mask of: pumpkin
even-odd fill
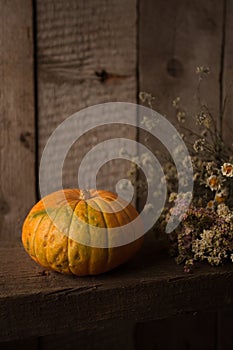
[[[52,193],[40,200],[31,210],[25,220],[22,232],[22,241],[25,249],[32,259],[45,268],[54,270],[61,273],[68,274],[72,274],[80,276],[100,274],[110,270],[125,262],[133,256],[139,249],[143,242],[143,236],[126,242],[131,242],[117,247],[113,245],[100,247],[95,240],[99,240],[99,236],[94,234],[97,227],[106,228],[106,232],[111,228],[117,228],[117,235],[133,235],[136,231],[135,223],[132,222],[139,214],[131,204],[127,204],[121,199],[111,192],[100,190],[93,190],[85,191],[77,189],[67,189]],[[75,239],[75,235],[79,229],[74,220],[75,217],[83,222],[88,223],[91,245],[85,244]],[[110,237],[105,237],[106,243]],[[123,228],[127,223],[127,230]]]

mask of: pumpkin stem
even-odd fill
[[[80,196],[79,194],[80,199],[85,200],[90,199],[91,198],[91,194],[89,190],[80,190]]]

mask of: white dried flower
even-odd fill
[[[207,180],[207,186],[209,186],[212,191],[216,190],[214,191],[218,190],[219,186],[219,180],[217,176],[215,175],[211,175]]]
[[[204,74],[202,73],[206,74],[209,74],[210,72],[210,68],[207,66],[198,66],[196,69],[196,74]]]
[[[222,174],[227,177],[233,177],[233,165],[230,163],[224,163],[221,167]]]
[[[186,113],[183,111],[179,111],[177,114],[177,118],[179,122],[184,123],[186,119]]]
[[[226,200],[228,195],[228,191],[227,188],[223,188],[221,191],[217,192],[216,191],[215,198],[215,202],[219,204],[222,203],[224,203]]]
[[[202,152],[204,149],[205,139],[199,139],[195,141],[193,146],[193,150],[194,149],[196,153]]]
[[[169,202],[172,202],[176,200],[177,198],[177,193],[176,192],[172,192],[169,197]]]
[[[151,108],[152,106],[152,104],[155,99],[155,97],[151,94],[147,92],[139,92],[139,98],[143,103],[147,103]]]
[[[176,97],[172,102],[172,106],[176,109],[180,108],[179,107],[180,97]]]
[[[220,203],[217,207],[217,212],[219,216],[223,216],[223,217],[227,216],[230,212],[229,207],[224,203]]]
[[[212,120],[210,115],[208,111],[201,111],[196,117],[196,123],[199,125],[203,125],[208,129],[210,129],[212,125]],[[205,131],[206,133],[206,130]]]

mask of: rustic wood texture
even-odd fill
[[[226,310],[228,309],[218,313],[218,330],[217,345],[219,350],[226,349],[232,349],[233,347],[233,311],[232,309]]]
[[[70,115],[88,106],[111,101],[121,101],[136,102],[137,89],[136,74],[136,0],[115,0],[110,2],[105,0],[91,1],[84,1],[70,0],[65,2],[60,0],[51,0],[47,1],[37,0],[37,34],[38,88],[39,150],[40,156],[48,138],[55,128]],[[122,127],[111,128],[106,126],[89,133],[73,146],[68,155],[63,169],[64,187],[77,187],[77,175],[80,162],[86,153],[90,150],[92,146],[112,137],[128,137],[136,140],[136,130],[132,128]],[[109,162],[103,169],[99,181],[99,188],[104,186],[107,190],[115,190],[116,174],[121,178],[125,178],[129,164]],[[59,152],[59,145],[54,151],[54,163]],[[89,172],[96,171],[91,163]],[[70,136],[66,134],[60,144]]]
[[[14,1],[0,1],[0,116],[0,237],[1,241],[8,240],[18,240],[21,233],[21,226],[24,218],[35,200],[35,168],[34,139],[34,97],[33,74],[33,39],[32,26],[33,22],[32,7],[32,2],[28,0],[24,1],[23,6],[21,1],[12,0]]]
[[[45,271],[30,260],[21,247],[13,247],[20,237],[22,221],[35,199],[35,165],[34,126],[38,124],[39,149],[37,154],[40,158],[47,139],[55,128],[72,113],[90,105],[111,101],[137,102],[137,90],[152,92],[155,97],[154,108],[176,124],[176,119],[172,101],[176,96],[181,96],[181,105],[189,112],[186,124],[190,129],[195,126],[194,118],[199,108],[196,95],[198,80],[195,71],[197,66],[210,66],[211,72],[201,88],[201,101],[207,104],[215,117],[227,143],[232,144],[232,59],[233,3],[229,0],[186,1],[118,0],[67,0],[36,0],[36,49],[38,96],[38,123],[34,115],[33,58],[33,26],[32,1],[0,1],[0,238],[1,242],[0,255],[1,264],[0,279],[0,341],[20,339],[13,343],[0,343],[0,349],[12,349],[22,346],[26,349],[72,349],[78,345],[85,349],[123,348],[134,349],[133,326],[135,322],[151,321],[138,325],[135,334],[135,348],[160,349],[231,349],[233,344],[232,316],[233,296],[233,269],[230,264],[218,269],[203,265],[198,268],[193,275],[184,274],[182,268],[166,257],[164,252],[157,253],[154,249],[155,244],[146,247],[130,262],[112,272],[97,277],[81,278],[65,276]],[[77,171],[80,161],[93,145],[111,137],[138,138],[134,128],[111,128],[106,127],[95,130],[72,147],[64,166],[64,187],[77,186]],[[126,175],[128,164],[115,161],[105,165],[98,179],[98,185],[114,191],[115,182]],[[220,114],[225,95],[230,95],[223,120]],[[139,132],[139,141],[144,142],[144,134]],[[59,151],[59,146],[54,152],[54,162]],[[6,243],[8,239],[12,242],[9,247]],[[20,340],[29,337],[36,337],[28,340]],[[62,142],[70,135],[64,135]]]
[[[47,273],[33,262],[26,254],[20,246],[12,249],[0,248],[0,255],[1,264],[0,281],[1,288],[0,293],[0,341],[2,341],[53,334],[57,333],[74,332],[106,326],[110,320],[130,320],[130,322],[153,320],[175,316],[187,312],[192,313],[200,311],[215,311],[224,307],[229,307],[233,305],[233,268],[231,264],[221,268],[213,268],[202,265],[192,274],[185,274],[182,267],[176,265],[172,259],[168,259],[164,253],[156,253],[153,247],[144,249],[132,260],[123,266],[109,273],[95,277],[81,278],[66,276],[51,272]]]
[[[220,124],[219,113],[220,103],[220,85],[219,78],[221,70],[222,40],[223,16],[224,10],[223,1],[213,0],[202,1],[196,0],[189,2],[184,0],[170,1],[160,1],[147,0],[139,2],[139,11],[140,15],[139,22],[139,90],[151,93],[155,98],[153,102],[153,108],[167,118],[174,126],[178,126],[177,112],[171,103],[176,97],[180,97],[180,108],[186,112],[186,122],[180,125],[191,130],[197,131],[196,121],[195,117],[200,110],[201,104],[206,104],[215,118],[219,128]],[[164,161],[169,155],[166,149],[159,141],[140,130],[139,135],[139,142],[147,144],[153,152],[160,151],[159,162],[164,166]],[[198,89],[199,79],[195,69],[201,66],[210,67],[210,73],[202,81]],[[194,142],[185,130],[181,130],[186,136],[184,140],[187,146],[192,148]],[[139,198],[138,202],[141,209],[144,204],[144,198]],[[163,241],[163,235],[156,235]]]
[[[190,314],[173,318],[148,322],[140,323],[136,326],[135,333],[135,350],[139,349],[150,350],[168,350],[172,349],[187,350],[214,350],[212,349],[221,350],[228,348],[217,348],[217,319],[216,314],[209,312],[206,313],[200,313]]]
[[[121,320],[110,320],[100,327],[98,326],[79,332],[70,332],[62,334],[56,334],[35,338],[10,341],[0,343],[0,350],[13,350],[22,348],[26,350],[30,349],[31,350],[72,350],[77,348],[81,348],[84,350],[107,350],[110,348],[113,350],[117,350],[121,348],[129,350],[134,350],[134,332],[135,326],[132,322]]]
[[[233,20],[232,22],[233,14],[233,5],[232,1],[225,0],[225,20],[223,30],[222,57],[222,90],[223,88],[222,97],[222,107],[224,107],[224,99],[227,98],[225,106],[225,111],[223,117],[223,137],[227,144],[232,147],[233,139],[233,120],[232,116],[233,112],[233,39],[232,35],[233,29]]]
[[[41,350],[41,348],[39,344],[39,340],[37,338],[33,338],[31,339],[27,339],[19,340],[4,342],[0,343],[0,346],[1,350],[13,350],[17,349],[32,350]]]
[[[105,325],[100,327],[96,327],[91,329],[79,332],[75,332],[62,335],[53,335],[42,337],[40,339],[40,345],[43,350],[57,350],[61,349],[72,350],[78,347],[87,350],[109,350],[107,349],[117,350],[121,348],[129,350],[134,350],[134,323],[132,322],[121,320],[109,320]]]
[[[230,349],[230,347],[217,347],[217,343],[216,341],[218,336],[217,321],[216,313],[203,313],[199,313],[189,314],[173,318],[141,323],[137,324],[135,331],[135,350],[139,349],[150,350],[168,350],[172,349],[187,350],[211,350],[215,349],[217,350]],[[227,338],[231,338],[231,334],[227,334]]]
[[[203,1],[197,0],[190,2],[184,0],[172,1],[160,1],[146,0],[139,2],[140,9],[139,42],[139,85],[140,91],[146,91],[151,93],[155,96],[154,107],[160,113],[167,116],[169,120],[176,124],[177,122],[175,110],[172,105],[172,101],[178,96],[181,98],[180,105],[188,112],[185,126],[191,128],[195,128],[195,116],[199,110],[199,103],[197,97],[198,78],[196,74],[196,68],[199,66],[210,66],[211,72],[205,81],[202,82],[201,89],[201,102],[208,104],[213,115],[218,119],[219,117],[219,76],[221,69],[222,39],[223,5],[224,1],[212,0]]]

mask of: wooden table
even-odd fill
[[[102,327],[111,321],[127,320],[129,322],[136,322],[166,318],[187,313],[193,313],[220,310],[233,305],[233,264],[228,264],[223,267],[215,268],[203,264],[197,268],[193,274],[185,274],[182,267],[175,264],[174,260],[168,257],[164,251],[159,252],[152,246],[144,246],[133,260],[109,273],[95,277],[77,277],[61,275],[57,273],[45,271],[29,258],[20,244],[14,247],[0,247],[0,258],[1,262],[0,275],[0,342],[10,340],[80,331]]]

